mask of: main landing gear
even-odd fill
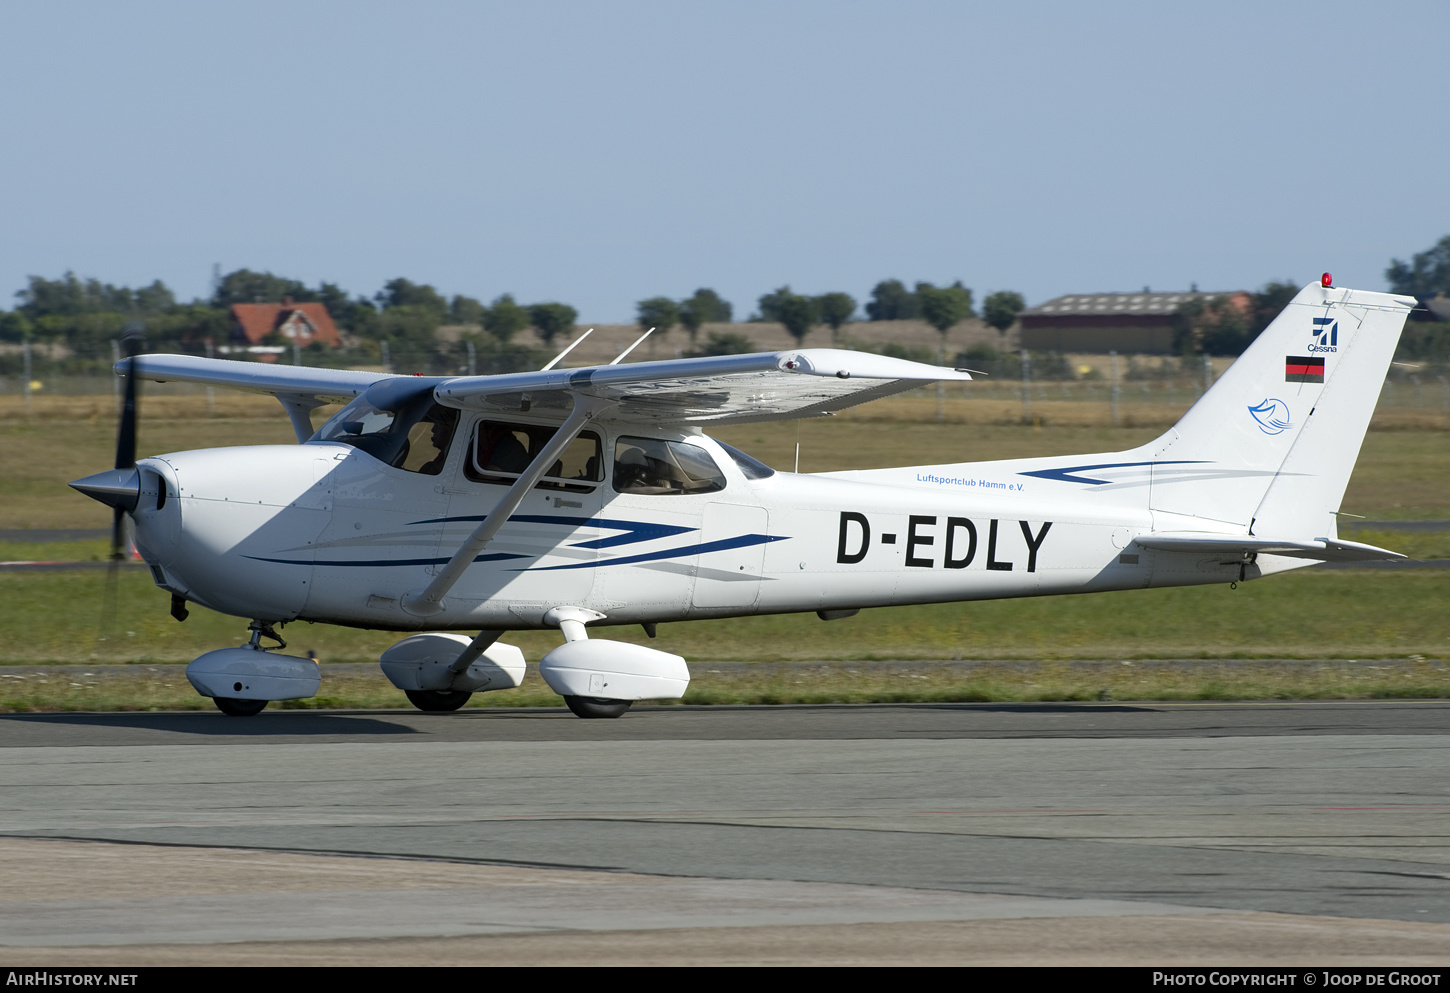
[[[553,607],[543,615],[544,622],[560,628],[567,641],[547,654],[540,660],[539,673],[549,687],[563,698],[570,711],[577,717],[587,719],[614,719],[625,714],[636,699],[679,699],[689,684],[689,674],[683,658],[650,648],[604,639],[589,639],[585,627],[590,622],[606,619],[603,613],[576,606]]]
[[[413,635],[389,647],[380,658],[383,673],[394,686],[403,691],[414,707],[426,713],[448,713],[461,709],[475,692],[512,688],[520,684],[527,669],[520,649],[498,641],[501,631],[486,628],[474,638],[447,632],[436,632]]]
[[[630,707],[633,701],[578,696],[566,694],[563,699],[572,713],[578,717],[588,719],[596,719],[617,718],[623,715]]]
[[[419,711],[440,713],[457,711],[465,705],[473,694],[467,691],[427,690],[404,690],[406,697]]]

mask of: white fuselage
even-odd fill
[[[633,623],[1228,582],[1308,563],[1266,555],[1247,565],[1220,555],[1154,551],[1132,543],[1156,524],[1146,496],[1147,463],[1111,468],[1112,486],[1025,474],[1041,467],[1092,463],[1093,456],[807,475],[780,473],[749,479],[724,449],[699,432],[651,429],[654,436],[692,443],[710,454],[726,479],[722,490],[697,494],[617,493],[612,469],[594,486],[535,489],[447,594],[441,613],[417,617],[400,605],[404,596],[426,586],[506,491],[505,484],[470,480],[463,470],[466,443],[455,444],[437,476],[394,468],[356,448],[334,443],[200,450],[142,460],[142,497],[134,514],[137,546],[161,587],[223,613],[269,621],[300,619],[393,630],[543,628],[545,611],[560,605],[584,606],[607,615],[607,623]],[[613,452],[616,435],[640,435],[640,425],[601,425],[604,452]]]

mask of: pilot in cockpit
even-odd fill
[[[450,443],[458,422],[458,412],[453,409],[434,404],[409,434],[415,441],[404,450],[402,468],[428,475],[438,475],[442,470],[446,461]],[[425,428],[428,432],[426,442],[422,434]]]

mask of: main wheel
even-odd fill
[[[587,719],[610,718],[619,718],[630,708],[632,701],[576,696],[563,696],[568,708],[578,717]]]
[[[473,694],[469,691],[405,690],[405,695],[414,706],[423,712],[450,712],[458,710],[466,704]]]
[[[239,717],[246,717],[258,715],[267,705],[270,701],[262,700],[254,700],[218,697],[213,697],[214,704],[223,713],[228,716]]]

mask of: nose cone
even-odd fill
[[[71,487],[92,498],[109,506],[129,512],[136,508],[140,495],[140,473],[134,468],[107,470],[70,483]]]

